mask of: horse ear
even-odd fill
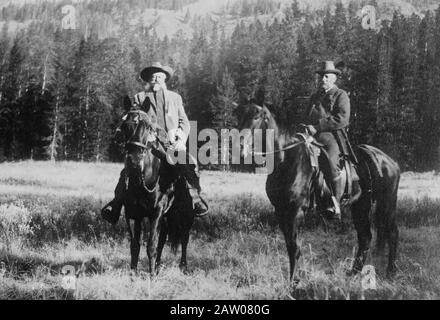
[[[266,107],[269,112],[273,113],[274,108],[274,104],[270,101],[266,102],[264,104],[265,108]]]
[[[246,105],[250,103],[250,95],[246,93],[241,92],[240,95],[239,101],[240,100],[239,104],[244,105]]]
[[[338,69],[342,71],[344,71],[346,68],[347,67],[344,61],[341,61],[339,62],[334,66]]]
[[[131,108],[132,107],[132,103],[130,97],[127,95],[126,95],[123,100],[123,106],[124,110],[128,112]]]
[[[256,93],[255,96],[255,100],[258,105],[262,106],[264,104],[265,98],[265,92],[263,88],[259,88]]]

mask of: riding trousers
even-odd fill
[[[340,160],[340,152],[338,144],[335,137],[334,137],[333,133],[329,132],[322,132],[315,135],[315,139],[320,143],[324,144],[324,148],[327,153],[329,160],[328,164],[330,168],[328,173],[332,178],[336,178],[340,176],[341,171]]]

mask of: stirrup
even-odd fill
[[[333,197],[332,195],[332,200],[335,211],[335,215],[339,216],[340,218],[341,214],[341,211],[339,202],[334,195]]]
[[[204,212],[200,213],[196,213],[195,216],[198,217],[202,217],[208,214],[209,210],[209,207],[205,200],[201,197],[199,195],[199,199],[201,200],[197,201],[197,203],[203,203],[205,205],[206,209]],[[195,210],[195,203],[193,200],[193,210]]]
[[[324,210],[320,212],[320,215],[327,219],[336,220],[341,220],[341,211],[340,206],[338,202],[334,196],[332,196],[332,200],[333,206],[331,207],[329,207]]]
[[[119,219],[120,215],[120,212],[116,217],[115,212],[115,208],[109,204],[102,208],[101,211],[101,216],[104,220],[108,222],[114,226],[116,225]]]

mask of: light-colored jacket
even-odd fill
[[[165,111],[165,118],[167,126],[168,134],[171,140],[177,137],[181,139],[186,143],[190,130],[190,124],[183,106],[182,97],[177,93],[164,89]],[[143,91],[135,95],[133,101],[134,106],[139,108],[147,113],[154,119],[157,117],[156,105],[153,92],[147,92]]]

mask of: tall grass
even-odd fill
[[[35,245],[43,244],[49,241],[58,241],[72,238],[72,237],[87,241],[109,235],[120,238],[126,236],[126,229],[122,217],[119,224],[114,228],[100,218],[100,210],[103,203],[91,197],[71,197],[59,198],[50,196],[45,199],[34,196],[24,196],[20,198],[0,195],[0,238],[6,239],[13,238],[29,239]],[[228,198],[222,198],[210,200],[211,213],[205,218],[196,220],[192,231],[195,236],[216,239],[222,238],[232,232],[245,232],[258,231],[272,233],[278,232],[278,226],[272,207],[268,201],[262,197],[249,194],[243,194]],[[398,201],[397,216],[399,225],[411,228],[417,228],[423,226],[440,226],[440,199],[433,199],[425,197],[420,199],[406,197]],[[314,214],[305,217],[305,226],[307,230],[314,230],[320,227],[321,221]],[[346,216],[342,224],[352,230],[351,216]]]
[[[302,254],[297,271],[300,283],[295,289],[289,285],[287,256],[283,237],[280,232],[272,208],[264,192],[264,176],[249,174],[237,174],[213,172],[202,172],[202,185],[211,210],[209,215],[196,221],[192,230],[188,253],[190,269],[188,274],[181,273],[177,266],[179,259],[166,247],[163,258],[164,266],[159,276],[152,278],[147,274],[145,246],[142,251],[138,275],[132,275],[129,269],[129,245],[126,235],[127,229],[122,218],[116,227],[112,227],[100,218],[100,209],[111,197],[120,169],[118,165],[95,165],[71,163],[44,163],[27,162],[0,165],[0,299],[362,299],[440,299],[440,267],[438,260],[440,256],[439,199],[432,194],[420,193],[427,187],[417,175],[404,175],[398,203],[397,216],[401,231],[397,277],[392,282],[383,277],[387,259],[372,254],[368,261],[376,266],[379,274],[377,290],[365,292],[361,290],[359,277],[346,277],[345,272],[356,245],[356,236],[348,215],[342,223],[333,223],[329,233],[323,232],[318,218],[313,215],[306,216],[304,225],[299,236]],[[66,265],[73,265],[78,272],[78,287],[74,292],[61,288],[61,269]],[[429,175],[431,189],[440,186],[440,180],[433,175]],[[410,188],[413,181],[421,188],[413,195]]]
[[[436,198],[432,198],[425,196],[421,198],[403,197],[399,199],[397,209],[397,216],[399,224],[408,227],[412,228],[416,228],[422,226],[440,226],[440,199]]]

